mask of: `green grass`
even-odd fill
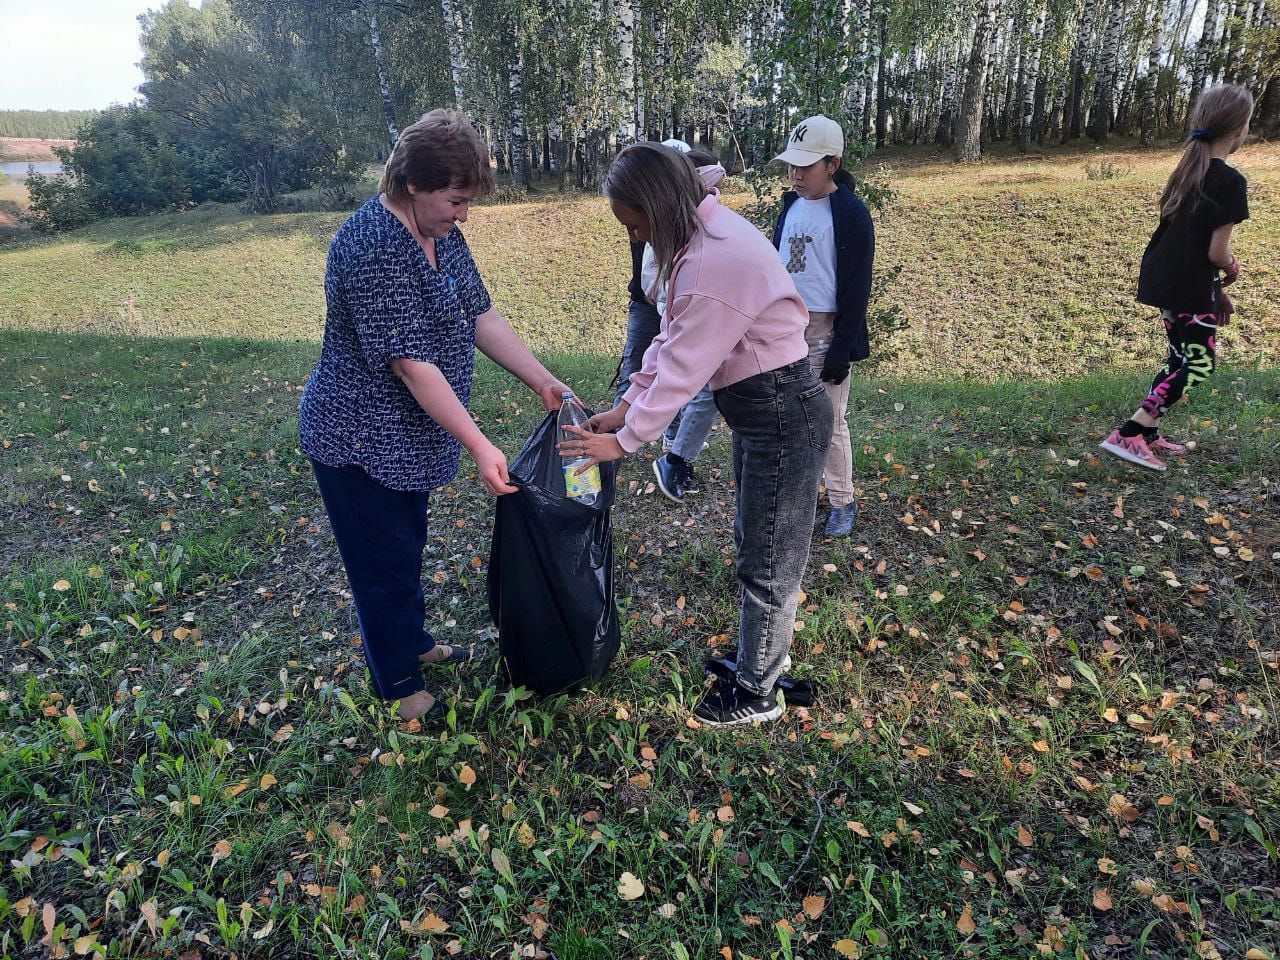
[[[700,465],[706,491],[677,508],[654,493],[644,458],[624,465],[614,523],[625,646],[601,686],[543,702],[500,684],[484,586],[492,506],[469,465],[434,497],[434,526],[424,565],[432,631],[481,650],[477,664],[429,677],[451,706],[449,729],[433,736],[399,723],[369,696],[344,575],[296,433],[297,394],[317,354],[319,266],[336,214],[258,219],[218,212],[100,225],[67,238],[0,248],[0,309],[12,330],[0,330],[0,886],[0,955],[319,957],[686,957],[931,957],[1228,957],[1276,950],[1280,780],[1277,749],[1280,373],[1240,356],[1170,416],[1169,429],[1197,447],[1162,477],[1099,461],[1095,442],[1140,396],[1147,370],[1036,378],[1046,342],[993,366],[982,341],[957,336],[945,372],[986,371],[968,380],[925,375],[928,357],[913,347],[893,370],[855,380],[851,416],[862,517],[851,541],[816,540],[795,645],[797,671],[822,685],[818,704],[763,729],[716,732],[687,726],[706,657],[736,631],[727,437],[721,426]],[[594,403],[606,398],[622,316],[612,230],[588,200],[478,210],[469,231],[500,305],[529,324],[552,368]],[[512,456],[540,415],[531,395],[482,362],[473,411],[486,431]],[[911,181],[961,209],[977,200],[922,160]],[[1063,333],[1091,345],[1084,311],[1065,320]],[[1067,373],[1103,356],[1089,345],[1062,362]],[[129,290],[138,315],[100,313]],[[624,872],[644,882],[639,899],[618,897]],[[890,219],[881,226],[884,249],[905,242]],[[89,262],[96,269],[69,279],[56,266]],[[1075,185],[1045,195],[1075,204]]]
[[[877,159],[900,194],[879,221],[877,268],[902,272],[884,297],[901,307],[910,324],[885,372],[895,375],[986,378],[992,375],[1077,376],[1114,364],[1147,367],[1164,348],[1151,311],[1133,302],[1139,256],[1154,224],[1154,200],[1177,155],[1169,151],[1115,155],[1131,174],[1116,180],[1090,181],[1084,169],[1097,155],[1077,152],[1029,158],[996,157],[974,168],[938,164],[933,153],[893,151]],[[194,212],[101,223],[52,240],[30,239],[0,247],[0,328],[127,335],[319,340],[323,327],[322,276],[327,245],[343,213],[297,213],[257,218],[233,208],[211,207]],[[612,354],[621,347],[629,260],[623,235],[600,196],[540,196],[528,204],[482,205],[474,210],[466,234],[495,300],[537,349]],[[1221,339],[1223,354],[1241,366],[1280,359],[1280,273],[1271,252],[1280,247],[1280,150],[1262,145],[1243,150],[1235,162],[1250,176],[1252,219],[1239,229],[1235,247],[1246,268],[1235,294],[1240,313]]]

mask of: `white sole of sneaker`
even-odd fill
[[[1163,465],[1157,465],[1144,461],[1124,448],[1104,441],[1098,445],[1103,450],[1126,461],[1155,472],[1164,472],[1167,468]]]
[[[664,484],[657,460],[652,462],[651,467],[656,479],[658,488],[665,498],[675,503],[682,503],[682,498],[678,498],[668,491]]]
[[[750,717],[737,720],[717,721],[708,720],[695,714],[694,719],[702,725],[719,727],[736,725],[757,724],[773,721],[781,717],[785,709],[780,703],[764,714],[758,714]]]

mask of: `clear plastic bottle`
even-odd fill
[[[574,499],[589,506],[594,505],[601,491],[601,478],[598,465],[594,465],[588,470],[578,475],[578,468],[589,462],[590,458],[562,455],[562,464],[567,498]],[[572,393],[566,391],[562,396],[562,403],[558,417],[559,440],[572,442],[581,439],[566,431],[565,427],[569,425],[585,429],[589,417],[582,405]]]

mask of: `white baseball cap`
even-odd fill
[[[775,160],[799,167],[809,166],[829,156],[842,157],[844,149],[843,131],[837,122],[823,115],[816,115],[803,120],[792,131],[785,151],[777,156]]]
[[[681,139],[671,138],[661,142],[662,146],[672,149],[678,152],[688,154],[692,148],[688,143]]]

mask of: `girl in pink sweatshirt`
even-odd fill
[[[809,364],[805,332],[809,313],[771,243],[748,221],[720,204],[718,190],[706,188],[689,159],[653,143],[638,143],[623,149],[607,174],[604,190],[616,218],[625,226],[631,241],[652,244],[658,271],[655,283],[667,285],[667,308],[661,326],[620,404],[591,420],[592,432],[569,429],[579,438],[562,444],[564,454],[590,456],[592,464],[618,459],[659,438],[684,404],[709,382],[718,408],[733,433],[733,459],[737,512],[735,538],[741,597],[737,676],[709,691],[693,712],[698,721],[712,725],[763,722],[781,716],[776,687],[788,659],[800,584],[808,559],[817,503],[817,489],[833,428],[832,406]]]

